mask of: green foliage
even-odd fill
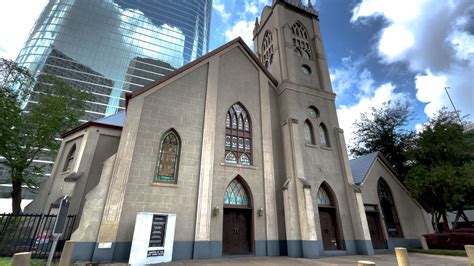
[[[383,104],[382,108],[371,108],[370,113],[365,113],[361,115],[360,119],[353,124],[356,128],[355,137],[355,145],[350,147],[350,151],[353,155],[358,156],[368,154],[379,150],[385,157],[402,176],[406,175],[407,169],[404,163],[406,162],[405,152],[412,144],[415,132],[405,129],[413,115],[408,102],[402,103],[398,101],[393,103],[390,101]]]
[[[406,184],[415,196],[422,199],[428,206],[432,212],[443,214],[450,210],[461,210],[466,206],[473,205],[474,181],[474,165],[473,161],[474,155],[474,147],[471,134],[464,132],[464,126],[459,120],[455,112],[450,112],[443,108],[435,117],[427,122],[422,130],[417,136],[415,145],[409,154],[411,166],[406,179]]]
[[[430,249],[426,250],[420,249],[407,249],[408,252],[416,253],[431,254],[435,255],[439,255],[456,256],[467,257],[467,254],[465,250],[456,250],[436,249]]]
[[[36,186],[37,177],[43,173],[40,168],[32,166],[33,159],[46,149],[54,152],[58,149],[59,143],[56,139],[63,132],[77,125],[80,118],[84,114],[85,102],[90,96],[75,89],[60,79],[49,75],[41,75],[36,81],[27,69],[19,67],[16,63],[5,59],[0,59],[0,156],[3,156],[10,171],[13,188],[12,196],[14,213],[22,212],[19,206],[21,199],[21,185]],[[26,105],[27,99],[31,101]]]

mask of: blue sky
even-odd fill
[[[457,108],[470,115],[469,120],[473,121],[474,109],[474,1],[470,0],[312,0],[313,5],[319,11],[322,34],[334,90],[337,94],[337,106],[340,125],[346,132],[346,142],[350,142],[353,130],[352,123],[371,107],[378,107],[388,100],[411,101],[417,119],[411,124],[412,129],[418,126],[443,106],[452,109],[444,89],[447,86]],[[265,5],[270,5],[272,0],[213,0],[213,10],[211,28],[210,51],[239,36],[251,46],[254,22]],[[43,0],[8,0],[0,2],[0,9],[3,15],[0,19],[0,57],[15,59],[33,24],[47,1]]]
[[[366,112],[372,107],[380,107],[384,101],[410,101],[416,119],[409,127],[417,128],[443,106],[452,107],[444,90],[448,85],[450,94],[457,108],[471,116],[469,120],[473,121],[474,105],[474,1],[470,0],[445,1],[429,0],[312,0],[313,5],[319,11],[321,28],[334,91],[337,93],[336,103],[340,125],[346,132],[346,142],[350,142],[353,130],[352,123],[359,118],[361,112]],[[248,44],[252,46],[252,32],[255,20],[265,5],[271,4],[271,0],[214,0],[211,30],[211,50],[240,35]]]

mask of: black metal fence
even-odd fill
[[[56,219],[56,215],[35,214],[23,214],[19,215],[7,214],[0,214],[0,256],[13,256],[14,253],[21,252],[32,252],[32,257],[37,258],[48,258],[53,241],[52,231]],[[55,256],[59,257],[66,240],[70,239],[74,223],[76,216],[70,216],[67,217],[65,230],[63,234],[60,238],[57,246]]]

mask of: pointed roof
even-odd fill
[[[357,158],[350,160],[350,164],[352,172],[353,180],[354,184],[359,185],[361,185],[365,179],[369,171],[376,159],[379,155],[380,152],[376,151],[376,152],[361,156]]]
[[[126,107],[130,99],[142,94],[158,85],[174,78],[178,75],[207,60],[215,55],[232,46],[235,44],[239,44],[247,54],[261,70],[265,73],[272,83],[276,86],[279,85],[277,81],[263,65],[254,53],[242,39],[239,37],[217,48],[203,56],[187,64],[182,67],[177,69],[168,75],[161,79],[153,82],[138,90],[132,93],[127,93],[126,98]]]
[[[61,138],[65,138],[65,137],[74,133],[90,126],[95,126],[116,129],[122,129],[124,125],[126,113],[126,111],[121,111],[119,112],[114,114],[94,121],[89,121],[78,126],[62,134],[61,133]]]

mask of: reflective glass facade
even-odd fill
[[[56,75],[78,89],[92,93],[95,99],[87,104],[84,121],[95,120],[114,113],[125,108],[125,93],[134,91],[207,53],[208,49],[210,21],[212,9],[212,0],[50,0],[38,19],[16,61],[27,68],[35,75],[47,73]],[[46,151],[34,160],[34,164],[42,167],[47,177],[51,171],[55,155]],[[0,163],[0,183],[8,182],[6,167]],[[33,94],[26,105],[34,104],[38,94]]]
[[[94,94],[95,100],[88,103],[85,120],[94,120],[117,112],[125,107],[125,92],[132,92],[207,53],[208,47],[210,20],[213,0],[63,0],[51,0],[38,19],[24,47],[17,58],[17,62],[26,67],[34,74],[49,73],[62,78],[75,87]],[[35,100],[34,95],[31,102]]]

